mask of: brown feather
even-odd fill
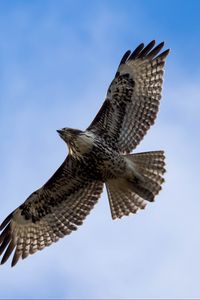
[[[0,248],[0,255],[4,254],[1,263],[4,264],[15,249],[15,251],[12,262],[12,267],[16,264],[20,258],[24,259],[30,254],[42,249],[68,234],[77,229],[77,225],[81,225],[83,221],[95,204],[99,198],[103,188],[103,182],[97,181],[92,181],[79,173],[82,167],[78,160],[71,160],[70,155],[58,170],[42,188],[31,194],[28,198],[13,214],[8,216],[2,224],[4,230],[1,234],[0,239],[1,243]]]
[[[141,52],[144,47],[144,45],[142,42],[132,53],[129,58],[129,60],[133,60],[136,59]]]
[[[117,76],[112,82],[108,90],[107,96],[105,101],[97,115],[92,122],[88,129],[98,135],[104,137],[106,141],[116,149],[122,153],[128,153],[134,149],[140,142],[150,127],[154,124],[159,108],[161,96],[163,79],[163,71],[166,57],[170,50],[166,50],[160,54],[159,53],[165,44],[163,42],[154,47],[156,41],[152,40],[145,48],[144,44],[140,44],[132,53],[126,61],[117,69]]]
[[[144,58],[154,46],[155,44],[155,40],[152,40],[140,53],[137,57],[138,58]]]

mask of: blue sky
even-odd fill
[[[199,139],[200,83],[200,21],[199,17],[200,1],[126,1],[77,1],[1,0],[0,5],[0,133],[1,140],[0,155],[1,208],[0,213],[1,220],[47,180],[66,157],[66,147],[55,131],[65,126],[83,129],[89,125],[104,100],[107,88],[114,75],[121,56],[128,49],[133,49],[140,42],[148,43],[152,39],[166,42],[166,46],[172,49],[167,61],[162,102],[156,123],[136,151],[156,150],[165,149],[167,158],[166,183],[156,202],[148,205],[145,210],[118,221],[112,221],[106,194],[104,194],[81,228],[78,231],[50,247],[20,262],[16,267],[11,269],[9,264],[0,267],[0,299],[35,299],[44,298],[91,299],[172,298],[200,298],[199,278],[200,274],[200,237],[199,163],[199,156],[200,143]]]

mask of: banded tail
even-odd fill
[[[165,161],[164,151],[153,151],[151,152],[147,152],[135,154],[129,154],[125,156],[132,161],[136,167],[137,171],[141,176],[143,180],[135,178],[132,180],[128,180],[124,178],[113,179],[106,182],[106,186],[111,210],[112,217],[113,219],[120,218],[125,215],[129,215],[131,213],[136,213],[139,208],[144,209],[147,203],[146,200],[152,202],[161,189],[161,186],[164,181],[163,175],[165,172]]]

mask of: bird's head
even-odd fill
[[[67,143],[69,150],[70,153],[72,153],[76,152],[77,148],[77,140],[80,135],[82,132],[81,130],[69,128],[64,128],[56,131],[58,132],[60,137]]]
[[[57,130],[57,131],[62,139],[66,142],[69,146],[74,143],[80,133],[82,133],[82,131],[77,129],[67,128],[62,128],[64,129]]]
[[[63,129],[57,131],[62,139],[67,143],[69,149],[69,153],[78,155],[78,156],[87,152],[90,151],[93,145],[94,138],[94,134],[90,133],[92,132],[83,131],[76,129],[67,128],[63,128]]]

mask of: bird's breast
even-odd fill
[[[85,133],[78,136],[75,144],[76,144],[77,149],[81,154],[85,154],[90,152],[92,150],[94,143],[94,134],[91,133],[86,131],[87,132],[83,132]]]

